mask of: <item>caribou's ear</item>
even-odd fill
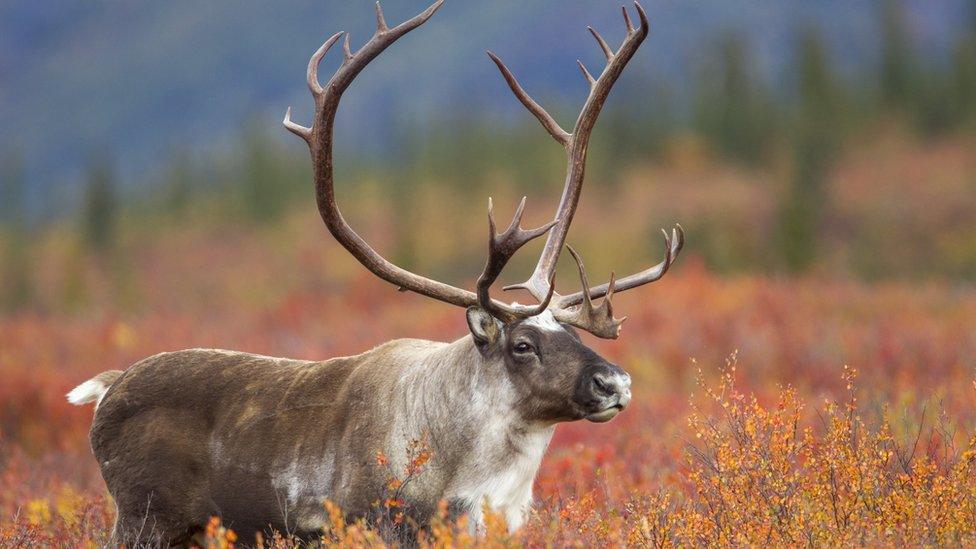
[[[486,311],[480,307],[476,306],[467,307],[466,316],[470,331],[479,349],[483,349],[497,342],[500,337],[502,329],[501,323]]]

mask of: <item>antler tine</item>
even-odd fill
[[[344,31],[339,31],[333,35],[325,42],[320,47],[311,57],[307,68],[307,80],[308,86],[312,94],[317,97],[323,93],[323,89],[318,80],[318,68],[322,59],[335,43],[344,33]]]
[[[518,206],[508,227],[501,233],[497,233],[493,212],[493,201],[489,197],[488,206],[489,236],[489,249],[485,267],[477,282],[477,292],[479,303],[484,309],[497,318],[508,321],[517,318],[538,315],[547,308],[555,291],[550,291],[538,306],[528,307],[516,304],[505,306],[491,299],[488,291],[508,262],[520,248],[530,241],[541,236],[551,229],[556,223],[552,221],[535,229],[527,230],[520,227],[527,197],[523,197]]]
[[[640,32],[646,34],[649,29],[649,22],[645,11],[641,4],[635,0],[634,2],[635,8],[638,13],[641,25],[640,26]]]
[[[609,339],[616,339],[619,335],[622,324],[626,318],[617,319],[613,317],[612,298],[615,288],[615,276],[612,272],[606,296],[598,307],[594,307],[591,296],[586,292],[582,292],[582,300],[575,309],[557,308],[553,311],[555,318],[560,321],[587,331],[598,337]],[[582,258],[568,243],[566,247],[576,263],[583,288],[588,288],[589,284]]]
[[[577,60],[577,64],[583,75],[589,84],[591,88],[596,85],[596,81],[594,78],[589,72],[581,60]]]
[[[569,142],[571,135],[563,129],[547,111],[532,98],[527,93],[504,63],[492,52],[488,51],[487,53],[491,59],[497,66],[512,91],[523,105],[535,116],[542,125],[555,140],[565,147]]]
[[[587,26],[587,28],[594,38],[598,43],[608,61],[612,60],[614,54],[612,50],[609,45],[595,29],[591,26]]]
[[[582,259],[579,253],[571,246],[567,244],[566,246],[575,262],[576,262],[581,283],[584,288],[588,288],[589,284],[588,279]],[[584,293],[582,305],[587,308],[592,309],[592,301],[591,297],[588,293]]]
[[[621,8],[625,22],[628,32],[632,32],[635,30],[628,12],[626,6],[621,6]]]
[[[619,291],[624,291],[659,280],[667,273],[682,249],[684,244],[684,232],[678,223],[669,235],[665,232],[666,251],[664,260],[658,264],[645,270],[617,280],[614,290]],[[560,297],[554,307],[567,308],[578,305],[586,300],[586,295],[594,299],[613,294],[608,283],[592,287],[586,292],[582,291]]]
[[[347,63],[352,60],[353,56],[350,45],[350,41],[351,37],[350,33],[345,33],[343,45],[344,57],[344,62]]]
[[[384,17],[380,1],[378,0],[375,3],[376,18],[377,24],[377,32],[380,33],[387,31],[388,27]]]
[[[616,290],[616,276],[615,271],[611,271],[607,292],[604,298],[604,302],[607,306],[610,313],[612,316],[612,299],[614,294]],[[622,321],[626,319],[624,316],[621,320]]]
[[[308,143],[311,137],[311,128],[306,127],[296,123],[291,120],[291,106],[288,106],[285,116],[283,120],[283,124],[288,131],[300,137]]]
[[[647,36],[649,27],[643,8],[635,2],[641,25],[636,30],[626,9],[623,10],[628,29],[626,37],[618,50],[614,53],[598,33],[594,29],[589,29],[609,60],[597,79],[593,77],[580,61],[578,65],[591,86],[590,93],[578,117],[572,133],[566,143],[567,155],[567,172],[563,191],[555,217],[560,220],[550,233],[532,275],[523,283],[508,286],[504,289],[525,289],[540,301],[548,292],[549,281],[555,269],[577,207],[582,188],[589,140],[597,119],[612,88],[625,68]],[[523,94],[509,81],[510,85],[524,104]],[[507,81],[511,74],[500,65]]]

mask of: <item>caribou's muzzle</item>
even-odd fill
[[[595,410],[584,417],[589,421],[599,423],[610,421],[629,404],[631,397],[631,379],[629,375],[617,366],[607,365],[594,373],[589,380],[589,389],[595,403]]]

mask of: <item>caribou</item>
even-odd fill
[[[499,57],[488,53],[516,97],[566,151],[567,169],[563,192],[552,221],[533,229],[523,229],[524,197],[506,229],[498,232],[489,198],[487,259],[473,292],[416,274],[387,261],[346,223],[337,205],[333,181],[333,125],[342,94],[371,61],[404,35],[426,23],[444,2],[439,0],[415,17],[390,28],[377,2],[375,34],[357,51],[352,50],[348,33],[335,33],[310,57],[306,79],[316,107],[311,128],[293,122],[290,106],[282,124],[307,143],[311,157],[318,210],[330,234],[370,272],[399,289],[465,308],[469,334],[449,343],[412,339],[392,340],[362,354],[319,361],[275,358],[225,350],[195,349],[163,353],[139,361],[127,369],[103,372],[68,393],[72,404],[96,403],[90,443],[118,512],[112,540],[137,544],[151,537],[166,543],[185,543],[214,515],[244,538],[273,530],[314,538],[328,523],[324,501],[335,503],[350,518],[376,519],[377,502],[389,487],[389,471],[406,468],[417,440],[427,441],[429,462],[399,493],[413,524],[424,524],[444,502],[456,517],[466,513],[474,529],[481,525],[485,507],[502,515],[513,532],[527,519],[535,476],[557,423],[581,420],[608,422],[631,402],[630,375],[586,346],[577,329],[605,339],[617,339],[624,318],[615,318],[611,300],[616,293],[659,280],[670,268],[685,242],[680,225],[664,233],[665,253],[661,262],[638,273],[590,287],[580,255],[565,243],[581,195],[589,139],[599,114],[615,82],[649,33],[647,15],[636,2],[637,25],[623,7],[626,36],[616,50],[589,27],[607,62],[596,78],[579,62],[590,91],[571,132],[564,129],[520,84]],[[545,245],[528,280],[503,289],[527,291],[535,303],[505,303],[490,296],[490,289],[514,254],[528,242],[546,235]],[[564,295],[555,292],[555,268],[564,245],[576,263],[582,290]],[[343,62],[324,86],[318,78],[319,62],[343,36]]]

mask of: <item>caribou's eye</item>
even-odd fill
[[[534,349],[532,345],[526,342],[522,341],[515,344],[514,348],[514,352],[522,354],[534,352]]]

